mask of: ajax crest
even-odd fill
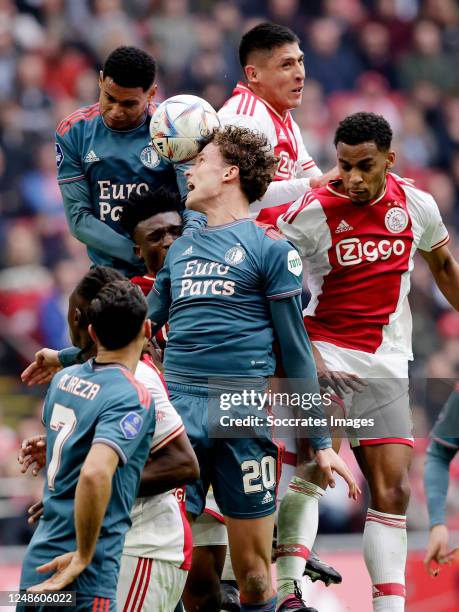
[[[143,165],[150,169],[155,168],[160,162],[159,156],[155,149],[151,146],[147,146],[142,150],[140,155],[140,159]]]
[[[246,252],[238,243],[237,245],[229,249],[225,254],[224,258],[226,263],[230,265],[238,265],[244,261],[246,256]]]
[[[385,216],[385,224],[387,229],[392,233],[399,233],[403,231],[407,227],[408,223],[408,215],[404,209],[398,208],[393,208],[388,210]]]

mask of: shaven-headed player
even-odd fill
[[[274,611],[276,598],[273,594],[270,572],[275,493],[278,474],[274,475],[280,451],[268,434],[255,438],[209,438],[208,410],[212,410],[209,385],[209,378],[245,381],[257,379],[262,389],[275,368],[273,349],[274,333],[279,337],[283,366],[289,378],[308,379],[317,386],[315,367],[301,315],[301,270],[297,269],[300,260],[292,246],[269,228],[257,225],[248,218],[248,203],[262,197],[271,179],[275,163],[266,138],[248,129],[228,126],[214,134],[211,141],[196,158],[195,166],[187,172],[189,192],[186,207],[207,215],[208,225],[181,237],[170,247],[163,267],[149,296],[150,316],[157,326],[169,320],[170,328],[168,345],[165,352],[165,375],[173,402],[182,418],[200,463],[201,479],[196,486],[187,487],[187,511],[195,517],[203,512],[208,485],[212,484],[215,498],[226,519],[233,567],[241,593],[241,611]],[[355,482],[347,467],[337,459],[326,431],[320,430],[312,442],[329,481],[334,468],[347,479],[353,497],[357,492]],[[262,477],[262,465],[270,465],[270,477]],[[311,416],[323,416],[321,406],[314,406]]]
[[[368,510],[363,539],[365,561],[373,584],[373,609],[378,612],[403,611],[405,600],[405,565],[407,546],[405,514],[409,498],[408,470],[412,454],[408,384],[408,360],[412,359],[411,342],[411,317],[408,300],[414,253],[418,250],[426,261],[439,288],[454,308],[459,309],[459,267],[447,247],[448,235],[433,197],[389,172],[395,161],[395,153],[391,148],[392,130],[384,118],[371,113],[357,113],[344,119],[339,125],[335,137],[340,178],[298,200],[278,221],[280,229],[308,261],[311,300],[305,312],[305,324],[311,340],[329,369],[352,373],[368,381],[368,387],[346,399],[352,416],[373,417],[377,425],[360,440],[357,432],[351,442],[357,459],[370,487],[371,506]],[[307,549],[314,542],[318,499],[323,494],[324,482],[308,477],[305,463],[300,463],[287,495],[281,505],[278,527],[279,545],[295,542]],[[282,598],[294,598],[295,581],[301,578],[304,560],[291,558],[290,563],[290,579],[277,584]]]
[[[127,281],[116,281],[107,285],[91,303],[88,311],[89,333],[97,346],[97,357],[84,364],[65,369],[53,378],[44,405],[43,416],[47,437],[46,478],[43,503],[43,515],[28,547],[22,568],[21,588],[34,592],[61,590],[71,584],[76,593],[76,610],[116,609],[115,601],[118,575],[124,536],[130,524],[129,514],[136,495],[142,470],[148,455],[155,422],[155,408],[147,389],[135,380],[133,374],[138,362],[145,339],[151,332],[150,322],[145,320],[147,309],[145,299],[137,288]]]
[[[175,489],[199,475],[196,458],[187,437],[181,420],[169,400],[163,379],[147,354],[143,354],[134,375],[150,392],[155,404],[156,418],[155,431],[151,442],[150,457],[142,473],[138,496],[131,513],[132,525],[126,535],[121,562],[117,593],[117,604],[119,610],[155,610],[162,612],[173,610],[181,595],[191,561],[191,532],[184,513],[184,489]],[[68,315],[69,329],[74,346],[86,349],[85,356],[89,356],[94,349],[88,330],[88,320],[87,315],[90,303],[108,283],[124,278],[116,270],[96,265],[83,277],[70,297]],[[35,439],[26,441],[19,457],[25,472],[35,460],[34,475],[40,466],[40,449],[43,445],[42,435],[39,442]],[[37,361],[42,353],[48,363],[54,358],[58,363],[58,352],[43,348],[37,356]]]
[[[154,59],[143,50],[133,47],[119,47],[109,55],[100,74],[99,81],[99,103],[79,109],[59,123],[56,132],[56,155],[58,178],[70,231],[75,237],[86,245],[91,262],[116,268],[128,276],[145,273],[145,269],[133,250],[133,243],[119,222],[122,205],[131,195],[164,186],[171,190],[185,194],[186,190],[182,166],[172,164],[158,155],[149,143],[149,121],[154,108],[152,102],[156,93],[155,75],[156,67]]]

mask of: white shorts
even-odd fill
[[[211,487],[207,494],[204,512],[195,520],[192,526],[193,542],[193,547],[204,546],[212,546],[227,545],[228,541],[226,527],[224,518],[215,500]]]
[[[374,354],[340,347],[326,342],[318,341],[313,343],[319,351],[326,365],[331,370],[357,374],[367,385],[359,392],[351,392],[346,394],[343,401],[347,420],[351,419],[355,427],[347,429],[352,447],[380,444],[397,443],[413,446],[411,411],[409,401],[408,361],[405,355],[388,353]],[[359,424],[363,435],[359,437]]]
[[[117,589],[117,608],[119,612],[173,612],[182,595],[188,572],[169,562],[146,558],[122,555],[120,571]]]

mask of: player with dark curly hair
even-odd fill
[[[312,342],[326,370],[333,375],[344,373],[356,375],[367,382],[364,387],[346,394],[346,414],[351,422],[355,417],[367,419],[369,428],[348,431],[352,448],[368,484],[371,497],[363,535],[364,558],[373,584],[373,610],[379,612],[405,610],[406,512],[410,494],[408,472],[413,450],[408,382],[408,361],[412,359],[411,336],[411,317],[408,298],[414,253],[418,250],[427,263],[439,289],[454,308],[459,310],[459,266],[447,246],[449,238],[437,205],[432,196],[390,172],[395,162],[395,152],[391,149],[392,130],[385,118],[365,111],[347,116],[338,126],[334,139],[340,178],[298,200],[278,220],[279,229],[299,250],[308,263],[311,300],[305,312],[305,325]],[[314,540],[310,516],[326,485],[320,477],[299,463],[279,512],[278,537],[285,545],[309,548]],[[279,585],[279,592],[293,593],[295,580],[301,579],[303,567],[299,562],[292,569],[290,583]]]
[[[216,132],[186,173],[189,191],[185,207],[207,215],[207,226],[182,236],[170,247],[163,267],[148,298],[150,318],[159,326],[169,319],[170,329],[164,364],[171,399],[181,416],[200,463],[201,480],[187,488],[187,510],[192,518],[202,513],[209,484],[213,486],[214,496],[226,520],[233,567],[241,593],[241,610],[247,612],[255,610],[274,611],[276,602],[271,583],[271,551],[280,450],[262,423],[256,432],[250,427],[242,437],[230,438],[220,417],[228,390],[238,393],[241,389],[263,392],[275,368],[274,337],[279,339],[283,367],[288,377],[303,380],[308,389],[318,390],[316,372],[310,344],[304,328],[300,302],[302,270],[301,260],[294,248],[269,226],[257,224],[248,218],[250,201],[262,197],[272,178],[276,164],[266,138],[246,128],[228,126]],[[318,428],[312,441],[317,459],[330,483],[333,468],[347,480],[351,495],[355,496],[358,490],[352,475],[332,449],[327,428]],[[251,405],[235,403],[228,416],[250,416]],[[323,414],[320,403],[308,412],[308,416],[321,418]]]
[[[89,257],[93,264],[100,264],[116,268],[128,276],[145,273],[145,267],[133,251],[133,243],[119,222],[123,202],[133,195],[163,186],[184,196],[186,191],[183,166],[175,165],[160,157],[149,143],[149,120],[154,109],[156,62],[147,52],[134,47],[122,46],[114,50],[108,57],[99,76],[100,99],[96,104],[78,109],[59,123],[56,132],[56,157],[58,177],[69,227],[72,234],[87,246]]]

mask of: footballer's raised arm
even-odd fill
[[[114,230],[95,216],[90,190],[74,140],[74,135],[70,129],[64,133],[56,132],[56,154],[58,181],[63,200],[65,213],[72,235],[88,247],[96,249],[112,257],[123,260],[133,265],[138,265],[138,261],[134,253],[131,241]]]

